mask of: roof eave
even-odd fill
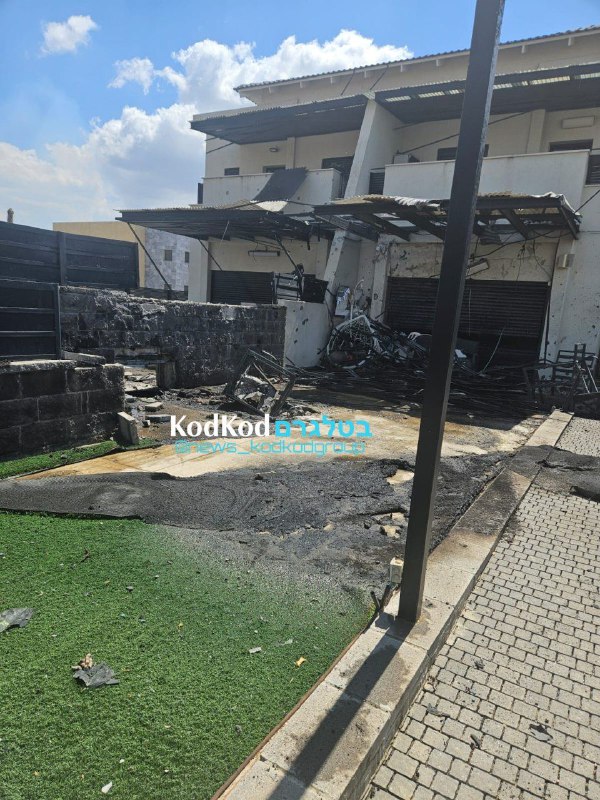
[[[298,83],[325,79],[329,77],[344,77],[360,71],[367,71],[425,62],[445,58],[458,57],[468,55],[469,49],[447,51],[388,62],[379,62],[374,64],[357,66],[357,67],[289,78],[270,82],[262,82],[238,85],[233,89],[240,94],[249,90],[253,91]],[[600,25],[597,25],[539,36],[507,41],[499,44],[500,49],[507,49],[525,44],[531,45],[590,35],[600,32]]]

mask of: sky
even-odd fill
[[[0,219],[8,207],[15,209],[15,222],[49,228],[54,221],[113,219],[120,208],[184,205],[195,201],[196,185],[204,173],[204,136],[188,127],[193,114],[243,105],[233,87],[242,83],[291,77],[468,47],[476,0],[430,0],[426,5],[412,0],[317,0],[296,3],[268,0],[222,0],[210,4],[199,0],[52,0],[0,0]],[[501,40],[525,38],[600,23],[600,0],[507,0]]]

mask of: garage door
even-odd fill
[[[495,350],[494,364],[526,363],[537,360],[544,329],[549,292],[547,283],[519,281],[466,280],[463,298],[458,337],[478,343],[479,361],[487,360]],[[390,278],[388,280],[385,316],[387,324],[394,328],[406,332],[417,331],[431,334],[438,284],[437,279]]]
[[[273,273],[269,272],[234,271],[224,271],[212,270],[211,275],[211,303],[239,304],[243,302],[265,304],[271,304],[273,300],[272,277]]]

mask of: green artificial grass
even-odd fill
[[[0,462],[0,480],[6,478],[84,461],[116,451],[145,448],[156,445],[158,440],[148,439],[138,445],[123,447],[111,439],[94,444],[76,448],[66,449]]]
[[[173,532],[130,520],[103,521],[0,513],[0,609],[30,606],[36,611],[27,627],[0,633],[0,800],[78,800],[103,796],[100,788],[112,780],[109,797],[131,800],[206,800],[319,677],[368,619],[366,602],[334,588],[322,588],[237,565],[209,563]],[[88,652],[114,669],[121,684],[92,690],[81,689],[73,678],[71,668]],[[294,664],[301,656],[307,659],[299,668]]]

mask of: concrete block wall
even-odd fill
[[[61,314],[62,342],[64,350],[104,355],[111,361],[126,357],[152,357],[173,362],[175,381],[172,385],[180,388],[223,383],[229,379],[247,347],[266,350],[282,361],[285,341],[285,308],[277,306],[233,306],[136,298],[125,293],[74,287],[61,287]]]
[[[38,452],[107,439],[115,433],[117,422],[117,412],[122,411],[124,400],[123,366],[113,364],[79,368],[74,361],[47,361],[10,362],[0,366],[0,457]]]

